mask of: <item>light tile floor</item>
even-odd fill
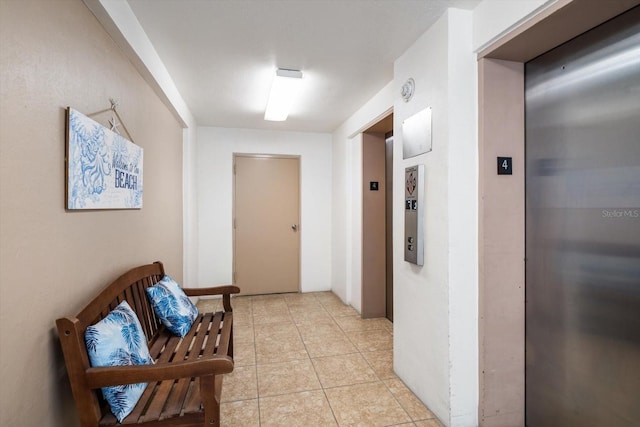
[[[385,318],[363,320],[352,307],[344,304],[331,292],[271,295],[233,298],[232,303],[234,314],[234,372],[225,376],[223,381],[221,415],[222,426],[265,427],[377,426],[438,427],[442,426],[434,416],[392,371],[393,325]],[[213,311],[221,309],[221,300],[209,299],[198,302],[200,311]]]

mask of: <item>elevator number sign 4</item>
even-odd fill
[[[500,175],[512,175],[512,157],[497,157],[497,174]]]

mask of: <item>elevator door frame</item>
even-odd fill
[[[389,110],[383,118],[370,126],[362,132],[362,232],[361,318],[385,317],[393,322],[393,229],[391,204],[393,163],[389,161],[389,143],[393,144],[393,110]],[[371,189],[371,180],[377,183],[376,190]],[[366,144],[379,146],[375,148],[367,148]]]

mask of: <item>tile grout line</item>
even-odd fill
[[[319,385],[322,392],[332,414],[334,420],[337,426],[339,427],[339,424],[333,408],[329,400],[314,363],[310,356],[309,351],[300,331],[299,325],[295,321],[292,315],[292,319],[297,330],[306,352]],[[322,304],[314,294],[314,297],[319,306],[326,310]],[[287,306],[290,315],[292,314],[288,303]]]
[[[382,382],[399,406],[405,413],[407,416],[411,421],[414,425],[416,421],[422,421],[420,420],[414,420],[407,410],[402,404],[393,392],[385,381],[382,381]]]
[[[335,321],[335,316],[332,315],[332,317],[338,326],[342,331],[349,341],[353,344],[357,351],[357,352],[374,374],[378,381],[358,383],[361,384],[366,384],[381,383],[386,388],[400,408],[404,411],[405,415],[409,418],[410,422],[415,425],[415,421],[412,416],[411,416],[388,386],[384,380],[378,374],[373,368],[369,361],[364,357],[363,352],[353,341],[349,336],[347,332],[342,325]],[[374,328],[370,330],[383,330],[389,332],[387,328],[378,329]],[[368,331],[367,329],[360,331],[354,330],[350,332],[364,332]],[[351,384],[343,387],[351,386],[356,384]],[[323,391],[325,391],[326,396],[326,390],[323,386]],[[391,350],[393,351],[393,347]]]
[[[370,368],[374,375],[377,379],[377,381],[365,382],[354,384],[350,384],[342,386],[330,387],[325,388],[321,383],[322,388],[323,386],[323,391],[327,400],[328,401],[337,424],[340,427],[339,423],[336,416],[333,408],[327,394],[326,394],[328,389],[336,388],[341,387],[348,387],[354,385],[366,384],[370,384],[377,383],[382,381],[378,374],[372,369],[370,365],[366,359],[362,354],[361,350],[353,340],[349,336],[344,328],[336,321],[336,317],[347,317],[345,316],[335,316],[331,313],[329,313],[332,318],[334,322],[342,332],[349,342],[352,344],[356,351],[348,354],[358,354],[367,364]]]
[[[340,427],[340,424],[336,415],[335,411],[327,394],[326,389],[319,379],[322,391],[331,411],[333,417],[336,424],[336,426]],[[319,301],[320,305],[325,309],[333,321],[340,330],[342,330],[335,320],[335,318],[332,313],[327,310],[324,306],[321,301]],[[319,377],[316,368],[314,364],[314,370]],[[349,338],[346,339],[350,342]],[[357,351],[357,349],[354,344],[354,349],[355,347]],[[346,333],[345,336],[346,338]],[[313,365],[313,360],[312,363]]]
[[[253,306],[254,302],[253,297],[250,297],[251,307],[251,325],[253,332],[253,342],[254,352],[256,383],[256,398],[258,409],[258,426],[261,427],[262,424],[261,415],[260,397],[258,379],[258,361],[256,333],[255,325],[254,308]]]

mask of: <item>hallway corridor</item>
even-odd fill
[[[232,303],[234,314],[234,348],[235,370],[223,380],[221,418],[223,426],[265,427],[376,426],[438,427],[442,426],[428,408],[423,405],[392,371],[393,326],[391,322],[382,318],[362,320],[353,308],[344,304],[331,292],[271,295],[233,298]],[[221,300],[202,300],[197,305],[201,311],[217,310]]]

